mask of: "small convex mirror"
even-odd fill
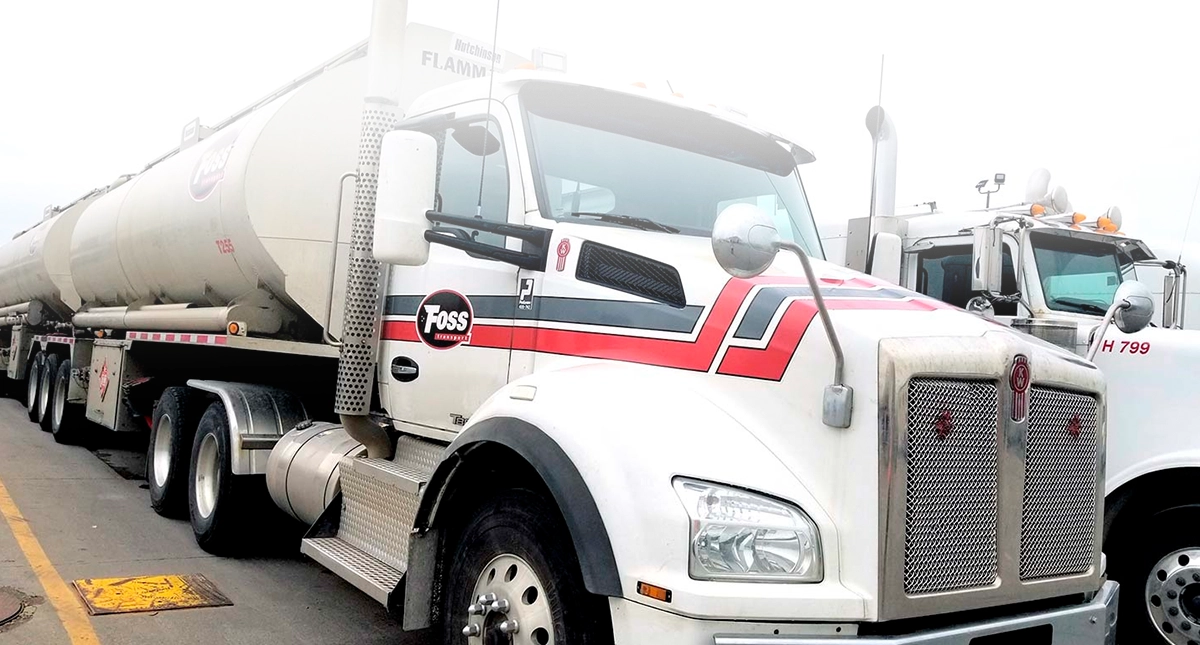
[[[1125,302],[1127,306],[1119,307],[1114,314],[1113,321],[1122,332],[1129,334],[1135,333],[1146,327],[1150,323],[1154,313],[1154,306],[1151,290],[1145,285],[1136,281],[1127,281],[1121,283],[1116,292],[1113,300],[1114,304]]]
[[[752,204],[740,203],[731,205],[722,210],[714,223],[712,234],[712,245],[714,254],[721,267],[733,277],[748,278],[759,275],[771,265],[777,252],[778,232],[770,217],[760,208]]]

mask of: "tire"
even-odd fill
[[[40,371],[38,394],[37,420],[43,431],[49,432],[51,428],[50,421],[50,412],[53,389],[61,359],[58,355],[46,353],[44,357]]]
[[[231,471],[231,452],[229,426],[223,404],[216,402],[209,405],[199,421],[191,448],[188,487],[189,516],[197,544],[205,551],[215,555],[236,555],[248,552],[257,542],[252,543],[248,530],[251,526],[251,512],[265,493],[265,479],[261,476],[234,476]]]
[[[188,516],[188,483],[192,447],[200,417],[204,410],[202,406],[204,399],[188,387],[168,387],[163,392],[154,408],[146,462],[146,476],[149,488],[151,505],[154,511],[163,517],[184,518]]]
[[[84,421],[84,406],[79,404],[72,404],[68,402],[71,377],[71,365],[69,361],[63,361],[59,364],[53,385],[50,408],[48,415],[50,420],[50,430],[56,442],[66,445],[70,445],[78,442]]]
[[[44,354],[39,350],[30,361],[27,367],[26,386],[26,406],[29,420],[37,423],[38,419],[37,412],[42,364],[44,360]]]
[[[1184,504],[1161,509],[1136,518],[1124,518],[1129,530],[1109,541],[1107,547],[1111,560],[1109,576],[1122,585],[1118,618],[1118,642],[1141,645],[1187,644],[1200,642],[1200,566],[1200,535],[1195,531],[1200,524],[1200,505]],[[1165,613],[1172,608],[1177,611],[1174,616]],[[1185,622],[1189,625],[1185,631],[1181,626]]]
[[[585,589],[573,546],[559,511],[541,496],[529,490],[514,490],[502,493],[478,506],[446,547],[447,562],[443,588],[441,612],[444,643],[467,643],[466,631],[474,627],[484,632],[484,641],[507,642],[500,631],[505,620],[515,619],[521,634],[520,642],[590,645],[611,644],[613,640],[611,623],[606,599],[589,594]],[[507,600],[509,609],[501,613],[485,608],[486,615],[478,615],[480,593],[496,593],[498,600]]]

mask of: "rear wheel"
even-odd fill
[[[257,489],[266,487],[261,476],[234,476],[231,470],[231,449],[228,422],[223,404],[216,402],[209,406],[199,421],[192,444],[188,485],[189,514],[195,538],[199,546],[206,551],[218,555],[231,555],[249,550],[250,545],[247,528],[250,523],[250,511],[262,496]]]
[[[444,642],[483,645],[508,642],[593,645],[613,642],[605,599],[587,593],[568,532],[557,509],[538,494],[522,489],[501,494],[478,507],[447,551],[448,561],[442,610]]]
[[[37,415],[42,363],[44,360],[44,354],[39,350],[30,361],[27,367],[26,390],[26,403],[27,413],[30,421],[37,422],[39,417]]]
[[[190,456],[198,422],[203,409],[200,405],[204,400],[188,387],[168,387],[163,392],[154,409],[149,443],[147,453],[147,479],[149,486],[151,505],[155,512],[166,517],[186,517],[188,510],[187,494]]]
[[[85,419],[83,405],[69,403],[68,398],[70,393],[71,375],[71,365],[69,361],[62,361],[59,366],[54,380],[50,413],[50,431],[53,435],[56,442],[63,444],[72,444],[77,442]]]
[[[57,354],[45,354],[40,371],[37,412],[37,420],[42,429],[48,432],[51,428],[51,417],[50,413],[54,382],[56,378],[61,359]]]

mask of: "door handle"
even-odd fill
[[[410,382],[416,379],[419,375],[419,367],[415,361],[407,357],[401,356],[393,359],[390,368],[393,378],[401,382]]]

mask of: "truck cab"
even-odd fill
[[[827,228],[824,242],[848,265],[858,259],[890,272],[885,278],[1094,361],[1108,380],[1110,430],[1107,455],[1105,541],[1112,576],[1125,586],[1122,603],[1122,640],[1130,633],[1136,642],[1188,643],[1200,614],[1190,600],[1197,591],[1193,558],[1197,541],[1192,507],[1198,499],[1191,484],[1200,472],[1200,441],[1190,429],[1188,402],[1196,398],[1190,375],[1200,357],[1200,333],[1182,329],[1187,270],[1176,262],[1158,259],[1146,243],[1122,232],[1120,211],[1112,208],[1095,218],[1074,211],[1061,190],[1056,203],[1043,183],[1031,189],[1022,204],[975,212],[932,212],[876,218],[872,234],[888,241],[874,248],[891,257],[874,257],[862,243],[867,219],[852,220],[845,229]],[[1140,276],[1165,276],[1162,314],[1146,328],[1131,334],[1103,322]],[[1149,296],[1149,286],[1137,290]]]

